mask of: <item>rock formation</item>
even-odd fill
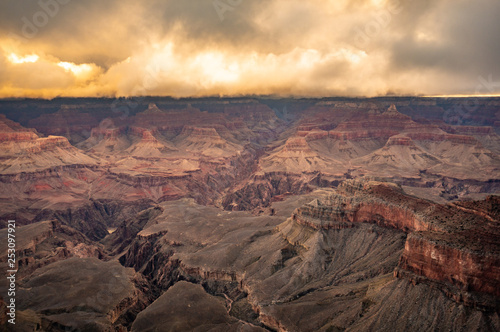
[[[23,172],[36,172],[48,168],[77,165],[95,166],[99,161],[86,155],[71,145],[65,137],[56,136],[40,137],[37,134],[9,121],[4,118],[0,118],[0,129],[4,130],[0,135],[0,158],[1,162],[0,169],[2,174],[17,174]]]
[[[166,327],[175,330],[252,330],[299,331],[433,330],[500,331],[500,202],[498,100],[487,98],[477,100],[477,112],[459,123],[445,113],[464,100],[432,98],[401,98],[293,100],[234,98],[174,99],[146,97],[142,100],[56,100],[37,103],[31,100],[0,101],[0,132],[0,240],[7,243],[7,220],[16,220],[17,310],[20,330],[137,331]],[[0,280],[0,324],[6,323],[7,279]],[[1,249],[0,268],[7,269],[6,248]]]

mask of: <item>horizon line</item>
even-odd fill
[[[48,101],[64,99],[108,99],[112,100],[121,99],[125,99],[123,100],[141,98],[145,99],[150,98],[161,98],[177,100],[186,100],[217,99],[275,99],[277,100],[282,99],[313,100],[336,99],[376,99],[393,98],[397,99],[404,98],[415,98],[428,99],[435,98],[439,99],[456,98],[500,98],[500,94],[445,94],[441,95],[395,95],[365,96],[303,96],[297,95],[293,96],[267,95],[233,95],[223,96],[219,95],[205,96],[190,96],[180,97],[156,95],[114,96],[57,96],[52,98],[34,97],[0,97],[0,101],[31,100],[41,100]]]

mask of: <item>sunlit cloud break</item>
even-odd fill
[[[11,53],[8,57],[9,61],[14,64],[31,63],[38,61],[39,57],[39,56],[34,54],[21,57],[15,54],[16,53]]]

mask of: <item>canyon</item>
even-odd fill
[[[231,331],[381,331],[408,330],[497,331],[500,327],[500,98],[474,98],[475,108],[464,118],[452,112],[465,104],[461,98],[424,98],[386,97],[367,99],[330,98],[316,99],[231,98],[177,99],[146,97],[138,101],[104,99],[0,100],[0,239],[7,244],[7,220],[16,220],[17,296],[17,327],[21,331],[150,331],[161,329],[176,331],[198,330]],[[0,282],[0,328],[6,328],[6,278]],[[7,270],[7,246],[1,246],[0,269]]]

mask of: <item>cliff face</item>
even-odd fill
[[[373,223],[379,226],[398,229],[409,233],[395,276],[402,278],[408,278],[416,282],[424,280],[433,281],[455,300],[471,306],[479,306],[485,308],[497,308],[495,297],[500,297],[500,244],[499,240],[500,228],[498,224],[498,211],[493,207],[498,197],[473,204],[440,205],[409,196],[396,187],[381,183],[348,181],[340,186],[337,194],[333,194],[322,200],[315,200],[296,210],[291,218],[297,222],[315,229],[338,229],[354,227],[356,223]],[[477,204],[480,208],[476,210],[469,208]]]
[[[0,132],[0,142],[9,142],[7,141],[18,142],[29,141],[37,139],[38,137],[35,133],[31,132]]]
[[[426,141],[439,142],[448,141],[454,144],[475,145],[479,143],[474,137],[465,135],[448,134],[432,133],[420,132],[422,133],[408,133],[407,136],[414,140],[419,141]]]
[[[201,127],[185,126],[181,132],[181,136],[186,136],[185,140],[190,141],[188,142],[195,143],[212,142],[215,144],[222,144],[225,142],[218,133],[215,128],[211,127],[212,128]]]
[[[408,146],[413,147],[416,145],[415,144],[411,138],[407,136],[400,135],[396,135],[391,137],[390,137],[386,145],[389,146],[395,145],[404,146]]]
[[[316,200],[299,208],[294,212],[292,217],[302,223],[307,220],[311,223],[318,222],[325,227],[334,226],[340,221],[347,225],[351,223],[373,223],[383,227],[388,227],[403,230],[406,232],[427,230],[440,227],[427,221],[424,216],[417,212],[423,202],[413,197],[408,197],[396,187],[387,187],[383,189],[392,192],[383,194],[398,197],[399,201],[408,201],[404,206],[397,204],[397,200],[393,200],[387,201],[377,195],[370,195],[369,190],[381,190],[380,188],[376,189],[369,186],[387,186],[383,184],[369,183],[362,184],[359,188],[354,188],[360,184],[344,182],[339,188],[338,193],[329,195],[328,197],[322,200]]]
[[[498,302],[494,299],[500,297],[500,258],[498,253],[494,254],[475,252],[456,246],[447,239],[434,234],[416,233],[408,237],[398,268],[395,272],[396,277],[407,278],[417,283],[422,281],[422,277],[437,281],[439,286],[451,297],[458,302],[462,302],[468,305],[488,309],[494,308],[499,309]],[[467,241],[467,237],[461,234],[463,241]],[[454,234],[454,238],[461,236]]]

